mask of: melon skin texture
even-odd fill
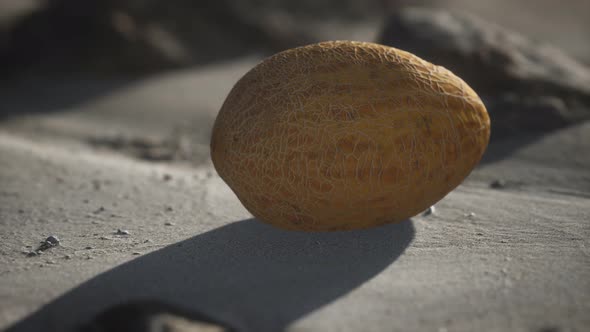
[[[308,231],[329,231],[358,229],[402,221],[419,213],[438,201],[460,184],[478,163],[489,141],[490,121],[484,105],[475,92],[463,81],[445,68],[431,64],[407,52],[378,44],[346,41],[335,41],[309,45],[281,52],[263,61],[242,77],[230,92],[215,121],[211,143],[211,157],[217,172],[235,193],[244,206],[259,220],[286,229]]]

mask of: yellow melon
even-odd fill
[[[284,51],[268,58],[244,75],[231,90],[216,119],[212,133],[211,156],[217,172],[235,193],[244,206],[259,220],[286,229],[316,231],[357,229],[401,221],[415,215],[441,199],[462,182],[479,161],[488,143],[490,131],[490,120],[482,101],[466,83],[446,69],[432,64],[402,50],[371,43],[344,41],[334,41],[315,44]]]

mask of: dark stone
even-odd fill
[[[51,235],[44,241],[54,246],[55,246],[59,245],[60,241],[56,236],[52,235]]]
[[[59,237],[58,239],[57,236],[52,235],[48,237],[43,241],[42,241],[38,248],[36,249],[36,253],[39,254],[43,251],[44,251],[59,245],[60,243]]]
[[[503,180],[502,180],[498,179],[500,180],[495,180],[490,183],[490,188],[497,189],[502,189],[506,187],[506,182]]]
[[[436,211],[434,204],[433,206],[431,206],[427,209],[424,211],[422,215],[425,216],[434,215]]]
[[[126,230],[119,229],[113,234],[118,235],[130,235],[130,232]]]
[[[200,313],[187,311],[161,302],[153,301],[137,301],[115,306],[98,315],[90,322],[80,328],[80,332],[104,332],[108,331],[117,332],[155,332],[178,331],[187,331],[195,332],[202,331],[233,332],[237,330],[224,323],[220,322],[213,318]]]

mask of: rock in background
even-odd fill
[[[590,69],[567,55],[555,47],[528,39],[523,36],[468,14],[439,9],[408,7],[397,10],[386,21],[385,26],[379,38],[380,43],[409,51],[431,62],[446,67],[462,78],[485,99],[492,121],[492,136],[499,137],[522,130],[533,131],[544,131],[563,127],[590,118]]]
[[[240,1],[222,0],[211,2],[184,0],[102,0],[48,0],[38,3],[37,9],[12,16],[11,24],[0,24],[0,73],[5,77],[14,76],[55,74],[62,77],[73,74],[87,75],[90,79],[134,76],[139,77],[172,69],[178,69],[217,62],[254,53],[266,55],[289,48],[327,39],[349,39],[374,40],[370,38],[355,38],[350,32],[359,30],[354,24],[361,22],[375,22],[369,29],[377,30],[376,25],[385,18],[385,25],[376,41],[413,52],[425,59],[448,68],[467,81],[483,98],[492,116],[493,123],[492,140],[522,132],[544,132],[582,121],[590,116],[590,69],[556,48],[529,38],[469,14],[448,9],[405,7],[407,0],[327,1],[248,0]],[[458,4],[458,0],[422,0],[412,3],[476,9],[479,2]],[[344,28],[351,31],[339,34]]]
[[[2,71],[10,73],[31,72],[89,72],[107,74],[141,74],[222,60],[254,52],[269,53],[317,41],[317,34],[300,22],[305,19],[320,20],[330,16],[352,20],[376,13],[380,2],[376,0],[365,2],[351,1],[299,1],[295,3],[287,1],[233,1],[225,0],[207,1],[173,0],[169,1],[153,0],[136,1],[130,0],[50,0],[0,32],[0,61],[3,65]]]

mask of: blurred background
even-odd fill
[[[209,108],[209,118],[213,118],[228,90],[241,75],[264,57],[282,50],[323,40],[342,39],[379,42],[412,52],[436,64],[445,66],[467,81],[484,99],[493,120],[493,141],[524,132],[541,133],[588,119],[590,96],[590,42],[590,1],[574,0],[563,3],[550,0],[529,1],[419,0],[298,0],[227,0],[205,1],[179,0],[0,0],[0,112],[0,117],[69,109],[88,104],[138,82],[173,73],[204,77],[194,70],[222,70],[212,74],[216,79],[202,84],[176,80],[176,85],[167,83],[148,91],[151,99],[157,95],[168,96],[155,112]],[[136,102],[110,104],[109,109],[130,114],[129,118],[150,116],[149,106]],[[208,136],[208,123],[199,127],[204,141]],[[200,94],[203,98],[187,99],[187,95]],[[143,113],[129,113],[132,109],[144,109]],[[142,99],[136,95],[125,100]]]
[[[553,0],[528,1],[417,0],[325,0],[321,1],[303,0],[228,0],[206,1],[174,0],[169,1],[153,0],[0,0],[0,55],[2,72],[14,74],[49,72],[68,73],[83,72],[87,73],[143,75],[173,68],[200,65],[252,53],[269,53],[303,44],[336,37],[374,40],[386,23],[388,14],[400,11],[406,5],[428,6],[474,14],[487,21],[534,39],[555,45],[582,62],[590,63],[590,47],[588,42],[590,2],[581,0],[568,1],[567,5]]]

